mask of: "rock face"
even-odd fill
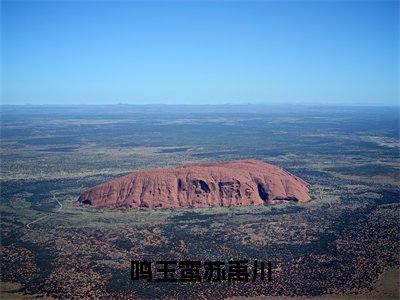
[[[83,193],[79,198],[76,204],[80,206],[90,207],[127,208],[177,208],[223,206],[258,205],[270,204],[285,201],[296,201],[305,202],[310,200],[309,191],[309,184],[279,167],[256,160],[240,160],[217,163],[194,163],[171,169],[150,169],[140,170],[96,186]]]

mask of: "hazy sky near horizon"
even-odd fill
[[[36,1],[1,1],[2,75],[1,100],[3,104],[111,104],[115,103],[148,104],[160,103],[171,104],[275,103],[356,104],[398,104],[399,99],[399,1],[242,1],[238,2],[196,1],[185,2],[93,1],[40,2]]]

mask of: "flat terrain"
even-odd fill
[[[213,299],[246,296],[258,297],[275,296],[313,296],[323,298],[350,297],[397,298],[399,285],[393,279],[399,267],[400,235],[399,174],[399,108],[387,107],[194,106],[119,106],[68,107],[3,106],[1,112],[1,242],[0,251],[2,294],[5,298],[43,295],[51,297],[188,298],[204,297]],[[165,210],[117,210],[76,208],[72,205],[83,191],[102,182],[138,169],[152,167],[173,167],[196,161],[217,161],[235,159],[257,159],[281,166],[311,183],[312,202],[299,204],[289,203],[272,206]],[[273,282],[223,283],[151,283],[130,280],[130,260],[191,259],[202,260],[231,258],[266,259],[273,261]]]

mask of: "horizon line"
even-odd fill
[[[18,104],[0,103],[0,107],[1,106],[29,107],[27,106],[35,107],[41,107],[45,106],[52,107],[66,107],[89,106],[153,106],[188,106],[192,107],[201,106],[211,106],[215,107],[220,106],[280,106],[287,105],[306,106],[310,106],[343,107],[400,107],[400,102],[396,103],[350,103],[352,104],[344,103],[301,103],[295,102],[273,103],[248,103],[244,102],[242,103],[217,103],[219,104],[207,103],[202,104],[200,103],[194,103],[184,104],[179,103],[175,104],[171,103],[142,103],[138,104],[130,103],[115,103],[93,104],[80,104],[76,103],[68,104],[50,104],[46,103],[42,104],[34,104],[28,103],[22,104]]]

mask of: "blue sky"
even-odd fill
[[[330,104],[398,104],[399,57],[399,2],[395,1],[281,1],[225,2],[209,1],[190,2],[88,1],[47,2],[29,1],[2,1],[1,15],[2,51],[2,82],[1,99],[3,104],[110,104],[114,103],[155,104],[291,103]]]

